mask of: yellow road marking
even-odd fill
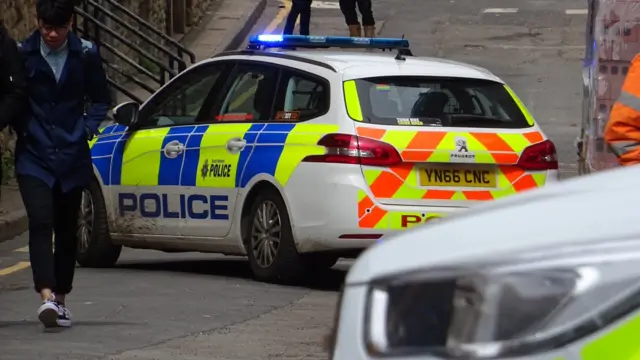
[[[0,268],[0,276],[4,276],[26,269],[30,267],[30,262],[26,261],[23,261],[9,267],[5,268]],[[26,246],[13,250],[13,252],[29,253],[29,246]],[[55,237],[54,235],[52,238],[52,246],[54,241]]]
[[[6,268],[0,269],[0,276],[5,276],[16,272],[22,270],[26,269],[30,267],[30,262],[20,262],[12,266]]]
[[[283,7],[279,9],[279,10],[275,17],[265,29],[264,32],[266,34],[270,34],[274,32],[278,27],[286,18],[291,8],[291,1],[280,0],[280,2]]]
[[[17,252],[28,253],[29,251],[29,247],[28,245],[14,250],[13,251],[13,252]],[[52,245],[55,246],[55,233],[52,237]]]

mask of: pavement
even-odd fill
[[[27,230],[28,224],[26,214],[18,188],[14,181],[1,187],[0,202],[0,242],[13,238]]]
[[[113,269],[77,269],[76,291],[69,299],[69,305],[77,321],[74,328],[58,333],[44,333],[36,320],[37,298],[32,289],[26,245],[27,233],[0,244],[0,347],[2,360],[61,359],[93,360],[246,359],[326,359],[321,347],[322,336],[329,330],[339,287],[349,264],[344,262],[331,270],[318,274],[304,286],[288,287],[258,283],[251,279],[246,262],[241,258],[196,254],[169,254],[139,250],[125,250],[118,266]],[[518,93],[545,131],[557,145],[563,178],[576,176],[574,141],[578,133],[581,114],[581,60],[583,55],[585,21],[584,2],[579,0],[433,0],[426,2],[407,0],[373,0],[380,36],[396,37],[405,34],[417,55],[445,57],[486,67],[504,79]],[[333,1],[315,1],[312,17],[311,33],[333,35],[346,34],[341,14]],[[266,7],[251,32],[278,32],[286,15],[286,6],[276,0],[267,0]]]

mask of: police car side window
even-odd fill
[[[276,111],[275,117],[276,121],[302,121],[309,120],[324,115],[329,109],[329,90],[328,83],[319,78],[300,72],[293,70],[286,70],[282,73],[276,97],[275,111]]]
[[[140,126],[146,128],[187,125],[194,124],[203,105],[221,72],[222,66],[210,65],[212,66],[204,66],[184,74],[170,85],[164,89],[157,95],[143,112],[141,118]]]
[[[278,68],[262,64],[240,64],[229,79],[229,84],[227,93],[222,98],[222,102],[219,112],[216,116],[216,121],[224,122],[225,121],[261,121],[268,120],[271,116],[274,93],[278,75]]]

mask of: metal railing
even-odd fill
[[[154,92],[172,78],[196,61],[195,55],[180,43],[152,25],[141,17],[125,7],[116,0],[83,0],[80,6],[76,7],[74,19],[74,31],[82,38],[93,41],[102,51],[102,60],[108,73],[108,80],[111,86],[133,100],[142,103],[142,99],[131,91],[129,84],[135,84],[150,94]]]

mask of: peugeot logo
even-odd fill
[[[456,139],[455,143],[457,150],[457,152],[469,152],[468,147],[466,139],[462,138],[457,138],[459,139]]]

